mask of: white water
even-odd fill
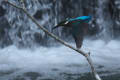
[[[90,72],[90,69],[86,60],[83,56],[68,48],[64,46],[47,48],[43,47],[40,47],[32,50],[26,49],[19,49],[14,46],[10,46],[6,48],[0,50],[0,72],[4,72],[12,70],[16,72],[10,75],[13,76],[21,72],[28,72],[30,71],[41,72],[45,74],[51,74],[51,70],[53,69],[57,69],[61,72],[75,73],[79,73]],[[103,71],[105,70],[112,71],[116,72],[115,71],[120,68],[120,44],[119,46],[120,42],[118,41],[112,40],[108,43],[107,44],[100,40],[93,41],[89,41],[85,40],[83,45],[82,50],[86,51],[90,51],[91,52],[91,56],[93,60],[94,64],[97,69],[97,71]],[[4,76],[1,77],[3,78],[0,78],[1,79],[5,80],[6,75]],[[104,68],[98,68],[99,65],[104,66]],[[52,73],[54,74],[53,71]]]
[[[41,47],[31,50],[27,49],[19,49],[14,46],[10,46],[6,48],[0,50],[0,70],[7,69],[8,69],[13,66],[17,68],[23,68],[40,67],[44,65],[53,64],[57,65],[74,64],[80,64],[82,65],[87,64],[85,58],[80,55],[74,51],[64,46],[57,47],[53,47],[49,48]],[[120,42],[118,41],[113,40],[108,43],[104,43],[104,42],[100,40],[95,40],[97,41],[84,41],[84,43],[82,49],[82,50],[86,51],[86,50],[91,52],[91,57],[92,57],[95,64],[99,64],[102,65],[107,66],[107,65],[103,63],[111,64],[109,65],[114,64],[114,65],[116,64],[120,67],[119,61],[120,59]]]

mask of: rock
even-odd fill
[[[41,34],[40,33],[36,33],[34,34],[35,40],[37,43],[41,43],[43,39]]]
[[[42,75],[36,72],[28,72],[24,73],[24,76],[28,77],[32,80],[37,80],[37,78],[42,76]]]
[[[38,19],[42,19],[42,13],[44,13],[40,10],[39,10],[34,14],[34,18],[40,20]]]
[[[2,8],[4,7],[0,6],[0,17],[5,15],[6,10]]]
[[[2,47],[2,48],[11,44],[12,44],[12,42],[9,35],[9,29],[11,28],[10,25],[5,17],[4,17],[6,9],[5,11],[2,7],[1,5],[0,8],[0,47]]]

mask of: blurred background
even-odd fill
[[[23,12],[3,2],[3,0],[0,0],[0,56],[0,79],[3,80],[76,80],[80,79],[85,80],[94,79],[90,73],[90,69],[86,61],[82,56],[58,43],[57,41],[50,37],[36,26]],[[91,27],[88,32],[83,43],[82,50],[87,51],[91,51],[92,53],[91,57],[92,57],[96,68],[100,75],[105,80],[119,80],[120,78],[119,74],[120,64],[119,60],[120,54],[120,27],[120,0],[24,0],[25,6],[27,10],[39,23],[41,25],[51,32],[53,27],[58,23],[63,20],[67,18],[74,18],[80,16],[92,16],[92,21],[90,24]],[[70,34],[70,30],[63,28],[59,28],[52,32],[73,46],[75,46],[74,40]],[[19,6],[22,6],[21,0],[7,0]]]

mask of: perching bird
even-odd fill
[[[51,29],[55,29],[62,26],[70,28],[72,28],[72,32],[71,30],[72,35],[75,40],[76,44],[76,46],[78,49],[81,48],[84,36],[84,35],[86,32],[88,28],[88,23],[91,19],[91,16],[82,16],[80,17],[67,19],[63,21],[62,21],[59,23],[54,27]]]

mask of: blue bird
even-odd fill
[[[79,16],[81,17],[67,19],[63,21],[62,21],[59,23],[54,27],[51,29],[55,29],[62,26],[65,27],[71,28],[71,32],[74,39],[75,39],[76,45],[76,46],[78,49],[81,48],[84,36],[84,35],[87,31],[89,24],[88,24],[92,17],[90,16]]]

